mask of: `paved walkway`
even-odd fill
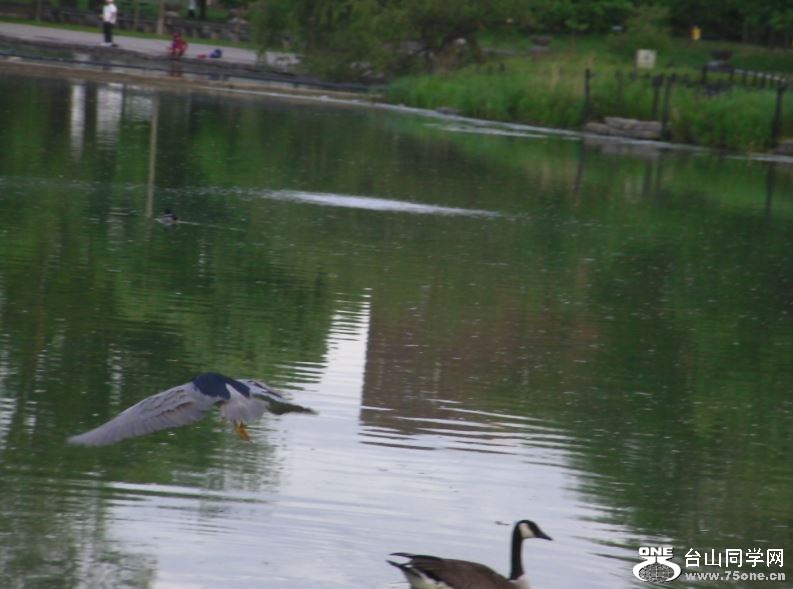
[[[108,55],[115,51],[121,53],[128,51],[152,57],[166,57],[170,46],[170,39],[157,39],[125,36],[123,31],[116,31],[113,37],[119,48],[109,48],[101,47],[102,37],[101,30],[97,28],[96,32],[69,30],[60,28],[16,23],[0,22],[0,38],[7,40],[18,39],[27,43],[53,46],[58,45],[73,48],[100,49]],[[223,62],[243,66],[252,66],[257,64],[257,56],[255,51],[246,49],[230,47],[220,47],[223,58],[210,60],[214,62]],[[186,54],[186,58],[195,58],[202,54],[208,55],[218,47],[207,43],[190,43]],[[0,41],[0,48],[4,45]]]
[[[89,52],[93,66],[100,65],[117,66],[114,72],[106,68],[96,69],[93,74],[120,79],[144,77],[157,82],[182,83],[226,89],[245,88],[265,84],[270,92],[306,95],[320,93],[348,99],[374,89],[358,84],[333,83],[291,73],[300,60],[296,54],[285,52],[265,52],[260,61],[255,50],[232,47],[219,47],[208,42],[191,42],[183,59],[175,62],[169,58],[170,38],[147,38],[125,35],[124,31],[114,32],[114,40],[119,47],[103,47],[101,31],[82,31],[22,23],[0,22],[0,67],[17,69],[36,66],[39,72],[77,68],[84,74],[89,71],[84,60],[75,55],[73,63],[56,58],[36,60],[24,59],[25,55],[35,53],[33,46]],[[160,60],[170,66],[180,63],[179,76],[162,76],[163,67],[153,67],[149,60]],[[215,49],[222,50],[222,58],[199,59],[200,54],[207,56]],[[231,76],[220,80],[210,77],[222,72]],[[3,52],[11,59],[3,59]]]

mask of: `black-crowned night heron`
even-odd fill
[[[406,562],[401,563],[388,560],[387,562],[401,570],[408,581],[412,589],[528,589],[529,585],[523,569],[521,553],[523,539],[536,538],[551,540],[535,523],[529,520],[522,520],[514,524],[511,547],[511,570],[510,577],[506,578],[484,565],[471,561],[448,559],[432,556],[403,553],[395,553],[391,555],[406,558]]]
[[[111,444],[127,438],[145,435],[160,430],[188,425],[199,420],[214,407],[219,407],[221,416],[232,423],[239,438],[250,440],[245,424],[259,418],[267,411],[278,415],[290,412],[316,413],[311,409],[290,403],[279,393],[261,382],[247,379],[233,379],[218,373],[203,373],[190,382],[150,396],[130,407],[111,420],[90,431],[69,438],[69,443],[90,446],[99,446]]]

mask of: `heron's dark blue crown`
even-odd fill
[[[230,394],[227,388],[227,385],[232,387],[246,397],[250,397],[250,388],[245,384],[221,374],[209,372],[198,375],[193,381],[194,386],[203,394],[212,397],[226,399],[230,399]]]

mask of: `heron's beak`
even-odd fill
[[[240,422],[240,423],[235,424],[235,431],[242,440],[250,442],[251,439],[244,423]]]

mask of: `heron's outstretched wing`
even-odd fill
[[[111,444],[127,438],[140,436],[168,428],[184,426],[200,420],[213,406],[217,400],[206,396],[197,391],[191,382],[150,396],[130,407],[111,420],[92,430],[69,438],[69,443],[90,446],[99,446]]]
[[[266,407],[269,412],[277,415],[281,415],[285,413],[294,412],[316,414],[317,412],[313,409],[289,402],[281,393],[260,381],[249,379],[240,379],[240,381],[249,386],[251,398],[266,402]]]

